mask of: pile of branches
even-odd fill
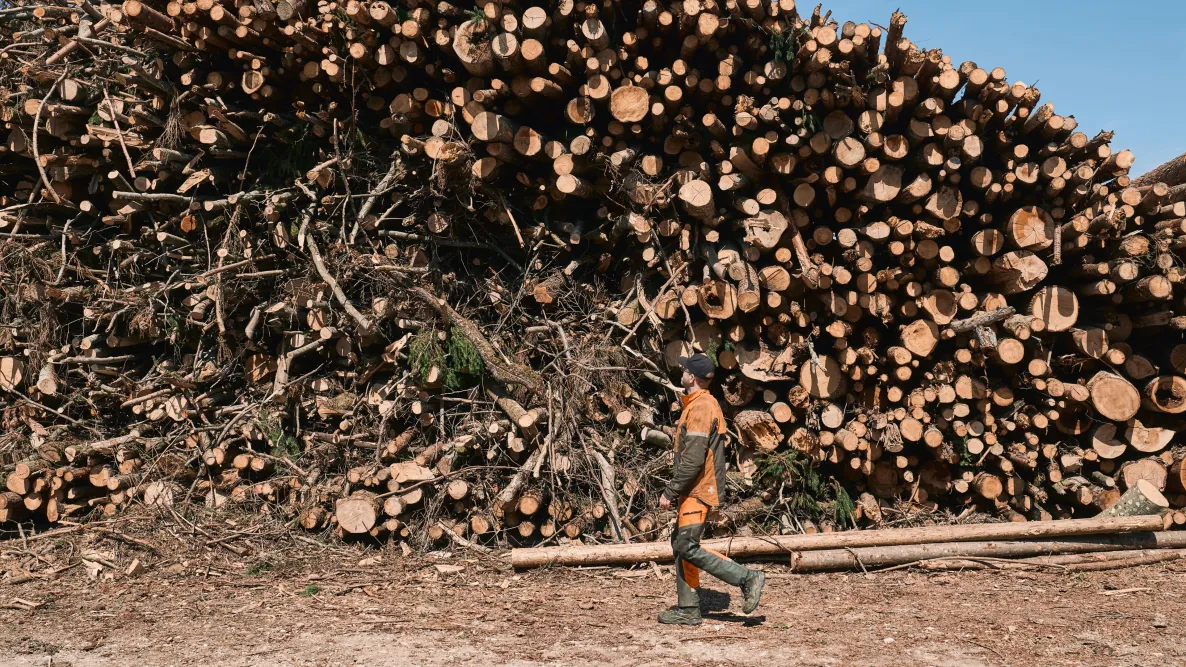
[[[784,531],[895,521],[916,513],[985,511],[1014,520],[1090,515],[1116,502],[1122,490],[1146,479],[1181,507],[1186,473],[1174,446],[1186,407],[1182,246],[1186,244],[1186,187],[1130,181],[1131,152],[1111,150],[1106,131],[1090,138],[1031,86],[911,43],[898,12],[885,28],[798,11],[793,0],[480,2],[471,10],[440,2],[261,0],[101,3],[24,1],[0,8],[0,116],[8,133],[0,157],[0,453],[9,465],[0,521],[108,515],[129,504],[234,503],[278,514],[308,529],[409,540],[412,544],[654,539],[668,518],[655,513],[679,408],[676,359],[695,350],[711,355],[736,443],[725,514],[741,530]]]

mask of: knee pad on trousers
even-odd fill
[[[678,528],[673,535],[672,543],[673,549],[673,554],[678,557],[685,558],[692,553],[698,548],[702,524],[697,524],[692,526]]]

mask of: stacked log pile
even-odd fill
[[[253,503],[313,529],[430,540],[654,539],[663,523],[654,510],[678,404],[671,381],[679,356],[700,350],[713,357],[737,444],[736,516],[797,528],[801,480],[787,473],[797,460],[828,481],[829,520],[878,522],[894,502],[959,511],[972,506],[1015,521],[1094,515],[1144,479],[1183,506],[1186,472],[1176,446],[1186,410],[1185,186],[1131,181],[1132,153],[1110,148],[1111,133],[1085,134],[1032,86],[910,42],[900,12],[887,25],[843,23],[785,0],[479,2],[473,10],[442,2],[301,0],[24,2],[0,10],[0,114],[7,135],[0,156],[0,398],[9,471],[0,520],[116,511],[130,502]]]
[[[1186,183],[1186,154],[1183,154],[1151,170],[1132,182],[1138,186],[1162,183],[1172,188]]]

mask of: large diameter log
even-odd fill
[[[791,348],[780,350],[772,350],[765,346],[742,343],[737,347],[736,354],[738,365],[743,375],[748,378],[760,382],[780,381],[793,379],[790,354]]]
[[[1175,462],[1169,469],[1168,489],[1178,493],[1186,493],[1186,458]]]
[[[784,267],[777,265],[764,267],[758,272],[759,278],[759,285],[763,288],[770,291],[779,292],[787,290],[791,285],[791,275]]]
[[[1120,457],[1127,450],[1127,445],[1117,437],[1118,429],[1116,425],[1109,422],[1105,422],[1097,426],[1092,432],[1092,448],[1101,459],[1110,460]]]
[[[610,110],[615,119],[624,123],[635,123],[644,119],[650,110],[650,99],[647,89],[639,86],[623,86],[614,89],[610,97]]]
[[[1020,293],[1036,287],[1047,276],[1048,268],[1045,262],[1031,251],[1019,250],[1004,254],[993,261],[989,277],[1005,295],[1010,295]]]
[[[574,124],[586,124],[592,121],[595,115],[595,109],[592,98],[587,97],[577,97],[569,101],[565,108],[565,114],[567,119]]]
[[[724,321],[730,319],[736,311],[737,305],[737,290],[733,284],[722,280],[717,280],[703,284],[698,289],[698,303],[702,311],[711,318]]]
[[[1044,209],[1034,206],[1026,206],[1016,210],[1011,216],[1004,231],[1007,241],[1017,248],[1033,251],[1044,250],[1051,247],[1055,239],[1055,224],[1053,218]]]
[[[1170,506],[1168,501],[1156,487],[1145,479],[1140,479],[1122,495],[1118,501],[1098,516],[1107,517],[1158,515]]]
[[[571,174],[565,174],[557,177],[556,183],[556,187],[559,192],[572,195],[579,197],[588,197],[594,194],[594,188],[586,181],[578,177]]]
[[[904,171],[900,166],[886,164],[879,167],[869,178],[859,195],[864,200],[880,203],[887,203],[895,199],[902,190],[902,179]]]
[[[1136,415],[1141,405],[1141,395],[1134,386],[1121,376],[1107,371],[1099,371],[1087,384],[1092,404],[1100,414],[1107,419],[1119,422],[1124,422]]]
[[[1121,481],[1126,489],[1133,488],[1143,481],[1160,490],[1165,488],[1168,480],[1168,475],[1164,463],[1156,457],[1127,462],[1122,466],[1119,475]]]
[[[686,211],[691,215],[706,221],[711,219],[716,212],[712,190],[712,186],[708,182],[698,179],[693,179],[682,185],[679,190],[678,196]]]
[[[1186,344],[1177,344],[1169,351],[1169,361],[1172,368],[1182,374],[1186,374]]]
[[[764,211],[744,221],[746,234],[745,241],[750,244],[766,250],[775,248],[779,243],[783,233],[788,227],[788,220],[780,211]]]
[[[1135,418],[1126,423],[1123,435],[1125,440],[1134,450],[1145,453],[1157,453],[1166,447],[1177,433],[1174,429],[1146,425],[1140,420]]]
[[[498,142],[511,143],[514,137],[515,129],[506,118],[496,113],[484,111],[476,115],[471,123],[471,131],[476,139],[487,142]]]
[[[981,472],[973,479],[972,486],[980,496],[986,499],[991,500],[998,498],[1004,491],[1004,484],[998,476],[985,472]]]
[[[822,534],[757,537],[734,537],[705,541],[704,546],[735,558],[780,555],[800,551],[992,540],[1008,540],[1147,532],[1162,529],[1162,518],[1155,516],[1112,517],[1025,523],[980,524],[852,531]],[[555,547],[513,549],[510,555],[514,568],[530,568],[551,565],[573,566],[588,565],[625,565],[653,560],[666,562],[673,560],[671,545],[664,543],[642,543],[629,545],[570,545]],[[1181,534],[1186,544],[1186,533]]]
[[[522,66],[522,58],[519,41],[512,33],[501,33],[491,41],[491,47],[495,58],[502,68],[509,72],[517,72]]]
[[[374,527],[378,514],[378,501],[373,495],[365,492],[356,492],[354,496],[336,501],[335,512],[338,524],[345,533],[354,534],[361,534],[366,533]]]
[[[489,42],[484,42],[479,38],[475,38],[474,33],[479,23],[470,19],[457,28],[453,40],[453,48],[456,55],[468,72],[475,76],[487,76],[493,73],[494,69],[493,51]]]
[[[993,255],[1003,250],[1005,241],[1004,235],[999,232],[995,229],[990,228],[977,231],[972,237],[970,242],[973,250],[976,254],[987,257]]]
[[[762,453],[770,453],[777,449],[785,437],[775,420],[767,411],[753,410],[746,410],[738,413],[734,418],[734,423],[737,429],[746,445]]]
[[[1072,344],[1082,355],[1095,359],[1102,358],[1109,348],[1109,340],[1105,329],[1097,327],[1089,327],[1085,329],[1075,328],[1070,330]]]
[[[1163,375],[1150,380],[1143,389],[1143,405],[1147,408],[1159,412],[1171,414],[1179,414],[1186,411],[1186,378],[1174,375]]]
[[[24,500],[20,493],[11,491],[0,492],[0,522],[3,522],[20,519],[26,514],[26,508],[23,502]]]
[[[1055,332],[1066,331],[1075,325],[1078,319],[1079,306],[1076,294],[1073,290],[1055,285],[1049,285],[1042,288],[1035,293],[1030,302],[1030,314],[1043,322],[1047,331]]]
[[[959,310],[954,294],[950,290],[937,289],[920,298],[917,302],[927,313],[936,324],[945,325],[950,323]]]
[[[821,356],[819,365],[811,360],[805,361],[800,367],[800,385],[813,397],[825,399],[833,398],[844,392],[846,383],[844,376],[837,362],[831,356]]]
[[[929,320],[917,320],[901,330],[901,341],[903,346],[916,356],[924,358],[930,355],[939,341],[939,331],[937,325]]]
[[[23,360],[15,357],[0,357],[0,390],[10,391],[20,386],[24,377],[25,364]]]
[[[1081,537],[1058,540],[977,542],[960,542],[798,552],[792,554],[790,564],[796,572],[855,570],[886,567],[939,558],[1018,558],[1049,555],[1131,550],[1154,548],[1178,548],[1186,545],[1186,532],[1157,532],[1126,535]]]

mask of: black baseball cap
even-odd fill
[[[696,353],[688,357],[680,357],[678,361],[680,366],[687,370],[695,376],[702,379],[710,379],[714,376],[715,366],[710,358],[704,354],[700,353]]]

